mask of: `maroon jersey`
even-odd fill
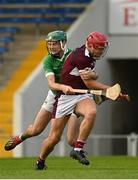
[[[92,70],[93,70],[95,66],[95,62],[96,62],[89,54],[88,50],[86,48],[84,44],[83,46],[78,48],[69,55],[64,63],[61,75],[61,79],[60,83],[63,84],[68,85],[75,89],[87,89],[86,85],[84,83],[79,74],[79,70],[85,70],[83,69],[88,68]]]

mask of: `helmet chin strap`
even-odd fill
[[[63,47],[63,43],[64,42],[60,41],[61,48],[64,52],[67,48],[66,43]]]

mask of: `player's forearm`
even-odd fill
[[[52,90],[56,90],[57,91],[61,90],[61,84],[55,82],[55,76],[53,75],[49,75],[45,78],[47,78],[49,88]]]
[[[52,85],[50,87],[52,90],[61,91],[65,94],[74,94],[74,91],[72,87],[70,86],[65,85],[57,83],[52,83]]]
[[[52,82],[53,83],[48,83],[50,89],[52,90],[61,91],[62,89],[62,85],[61,84]]]
[[[110,87],[110,86],[104,84],[93,80],[86,80],[88,81],[84,81],[85,85],[90,89],[100,89],[98,90],[102,89],[106,89]]]
[[[98,78],[98,74],[94,71],[87,69],[83,69],[85,70],[80,70],[79,72],[82,79],[84,80],[88,80],[92,79],[93,80],[97,80]]]
[[[48,77],[47,75],[48,85],[51,90],[60,91],[61,91],[65,94],[68,94],[73,93],[73,90],[71,86],[68,86],[61,84],[55,82],[55,78],[54,75],[49,75]]]

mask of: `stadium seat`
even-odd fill
[[[1,0],[0,13],[0,24],[8,24],[19,27],[25,24],[29,25],[29,22],[31,27],[36,23],[36,25],[40,23],[48,25],[60,25],[62,24],[69,25],[74,22],[75,19],[82,13],[85,8],[87,4],[91,2],[91,0],[40,0]]]
[[[75,13],[75,14],[80,13],[85,9],[81,7],[75,8],[69,7],[59,8],[55,7],[57,8],[33,8],[35,7],[31,8],[33,7],[28,8],[24,8],[20,7],[20,8],[17,9],[17,8],[8,9],[0,8],[0,14],[13,14],[13,16],[16,14],[24,14],[22,15],[29,14],[54,14],[54,13],[58,14]]]
[[[63,23],[68,24],[68,23],[72,23],[76,18],[72,17],[52,17],[48,18],[44,17],[36,18],[38,17],[30,18],[18,17],[14,17],[12,18],[0,18],[0,23],[18,23],[16,24],[21,23],[45,23],[56,24],[60,23],[59,24]]]
[[[17,0],[19,1],[13,0],[1,0],[2,5],[3,4],[12,3],[10,4],[15,4],[20,3],[18,4],[25,3],[27,4],[32,3],[88,3],[92,1],[90,0]]]
[[[16,33],[20,31],[20,28],[16,27],[0,27],[0,33],[7,33],[11,34],[11,35]]]
[[[1,54],[5,53],[8,49],[6,47],[0,46],[0,54]]]
[[[0,42],[2,42],[6,44],[7,44],[13,41],[14,39],[11,37],[0,37]]]
[[[0,27],[0,33],[4,32],[15,33],[19,31],[20,29],[17,27]]]

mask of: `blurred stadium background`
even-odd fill
[[[116,83],[120,84],[123,92],[129,93],[131,98],[131,102],[116,102],[108,101],[97,107],[97,116],[94,128],[90,137],[86,145],[86,149],[89,155],[125,155],[136,156],[138,152],[137,146],[138,135],[138,116],[137,112],[138,88],[137,84],[138,80],[137,72],[138,62],[138,1],[124,0],[38,0],[0,0],[0,157],[24,157],[37,156],[43,139],[48,135],[50,124],[42,134],[26,141],[11,152],[5,152],[3,148],[4,144],[10,136],[19,134],[26,128],[29,123],[33,121],[36,114],[44,100],[48,89],[41,63],[42,59],[47,53],[45,46],[45,35],[50,31],[59,29],[67,31],[68,37],[68,47],[74,48],[84,43],[87,35],[92,31],[100,31],[108,35],[110,43],[108,54],[101,62],[97,62],[96,70],[99,75],[99,81],[112,85]],[[51,155],[58,156],[67,156],[71,148],[66,144],[66,128],[61,141],[57,146]]]

